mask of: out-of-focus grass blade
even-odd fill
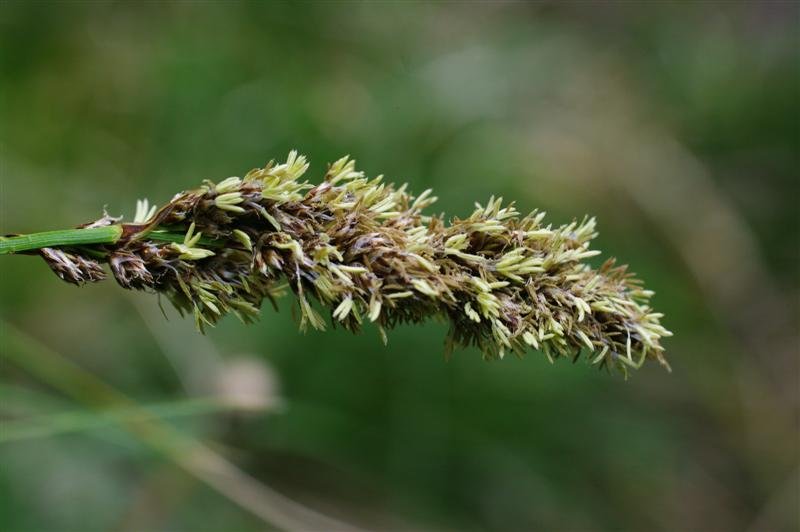
[[[322,530],[356,531],[360,529],[322,514],[290,499],[263,484],[202,442],[184,433],[150,413],[134,401],[99,378],[5,321],[0,320],[0,335],[3,341],[4,360],[14,364],[75,400],[97,410],[106,411],[110,409],[132,412],[131,417],[121,420],[120,426],[128,433],[244,509],[276,528],[295,531]]]
[[[89,411],[75,411],[39,416],[27,419],[5,421],[0,432],[0,444],[10,442],[35,438],[44,438],[62,434],[71,433],[115,426],[131,422],[140,422],[144,420],[162,419],[211,414],[239,410],[235,407],[215,398],[166,402],[132,408],[112,408],[95,412]]]

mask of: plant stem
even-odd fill
[[[123,234],[123,225],[112,225],[103,227],[49,231],[9,237],[0,237],[0,255],[9,254],[49,247],[55,247],[76,246],[94,244],[112,244],[117,242]],[[183,242],[185,236],[184,232],[180,232],[157,229],[146,233],[149,239],[165,242]],[[223,242],[203,237],[198,243],[212,247],[220,246]]]
[[[122,235],[123,229],[121,225],[110,225],[110,226],[90,228],[49,231],[9,237],[0,237],[0,255],[15,253],[48,247],[71,246],[90,244],[109,244],[117,242]]]

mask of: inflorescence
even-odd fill
[[[288,287],[298,297],[301,328],[325,329],[326,323],[318,308],[327,309],[333,323],[357,332],[365,321],[375,323],[385,341],[385,330],[406,322],[417,323],[439,315],[449,321],[448,352],[455,346],[477,346],[487,358],[502,358],[507,351],[521,354],[530,347],[544,353],[551,361],[562,356],[576,359],[584,352],[593,364],[626,372],[652,358],[667,367],[660,340],[672,334],[659,323],[662,316],[647,305],[653,293],[611,259],[594,269],[585,261],[601,252],[589,248],[596,234],[594,217],[557,227],[543,224],[543,211],[521,216],[513,206],[493,197],[468,217],[445,223],[443,217],[423,214],[436,199],[429,189],[416,197],[378,177],[369,180],[347,156],[330,165],[322,183],[316,185],[300,180],[310,165],[293,151],[285,163],[252,170],[244,178],[232,177],[178,194],[159,211],[140,200],[133,224],[123,224],[108,215],[84,228],[121,224],[121,237],[113,244],[39,249],[40,254],[63,280],[78,284],[104,279],[104,261],[121,287],[165,294],[180,312],[192,313],[200,330],[231,312],[247,323],[256,318],[264,298],[272,300]]]

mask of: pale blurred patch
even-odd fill
[[[225,404],[242,411],[259,411],[280,408],[283,404],[280,394],[278,378],[273,369],[262,359],[247,355],[241,355],[233,358],[227,358],[215,376],[215,386],[219,399]]]

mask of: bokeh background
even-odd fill
[[[320,179],[328,162],[349,152],[369,174],[438,192],[437,210],[461,217],[494,193],[516,201],[521,211],[543,208],[555,224],[591,213],[599,218],[598,248],[630,264],[657,293],[654,303],[676,335],[665,342],[673,373],[651,364],[626,381],[579,363],[550,365],[540,353],[488,363],[471,349],[444,360],[444,323],[393,330],[386,348],[372,327],[357,337],[340,330],[299,334],[289,298],[249,328],[229,318],[203,338],[167,307],[165,321],[155,296],[123,292],[112,281],[79,289],[61,282],[37,259],[20,256],[0,259],[0,527],[4,530],[261,530],[265,529],[789,531],[798,527],[798,233],[800,86],[800,13],[796,2],[649,2],[429,3],[401,2],[235,3],[21,2],[2,0],[0,12],[0,234],[70,227],[97,218],[103,211],[131,218],[138,197],[162,204],[175,192],[209,179],[238,175],[296,148],[313,160],[309,178]]]

